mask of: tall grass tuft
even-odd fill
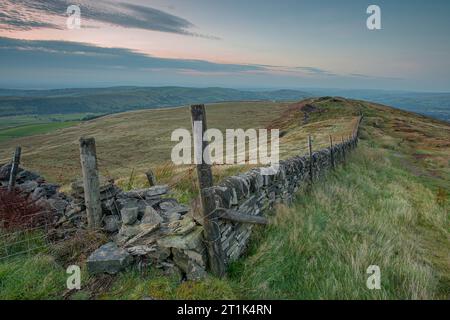
[[[341,167],[316,185],[310,193],[299,195],[292,208],[280,207],[272,218],[272,224],[255,236],[248,256],[233,265],[231,271],[233,282],[237,282],[243,297],[258,299],[423,299],[445,298],[450,288],[448,284],[449,266],[442,263],[448,255],[449,241],[447,211],[436,202],[432,192],[421,184],[410,173],[392,165],[387,152],[383,150],[360,147],[349,160],[345,169]],[[369,290],[365,284],[369,275],[365,272],[370,265],[378,265],[381,270],[381,290]],[[441,249],[434,246],[435,242],[441,242]],[[432,261],[436,255],[444,259]]]

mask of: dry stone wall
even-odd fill
[[[101,228],[111,236],[111,242],[100,248],[89,257],[87,264],[92,273],[103,272],[116,273],[131,263],[146,261],[168,272],[176,272],[189,279],[198,279],[206,275],[207,256],[201,220],[197,219],[197,208],[190,208],[180,204],[170,196],[170,191],[167,186],[159,185],[144,189],[125,192],[116,186],[114,182],[101,179],[100,188],[100,197],[103,217]],[[216,208],[230,209],[241,214],[263,216],[278,203],[290,204],[297,192],[322,175],[333,166],[343,162],[347,153],[358,145],[357,128],[352,139],[329,148],[314,152],[311,156],[297,156],[280,162],[279,169],[276,175],[261,175],[261,168],[255,168],[245,173],[229,177],[213,188]],[[44,207],[49,207],[54,213],[55,226],[62,231],[61,236],[67,237],[66,229],[86,228],[86,213],[83,184],[79,181],[72,184],[72,192],[68,195],[58,192],[58,185],[50,184],[36,173],[19,168],[16,184],[16,188]],[[235,260],[245,252],[254,224],[242,223],[219,219],[221,235],[219,240],[225,254],[225,264]],[[5,188],[11,167],[10,163],[0,166],[0,188]]]
[[[277,203],[289,204],[298,190],[305,187],[311,182],[310,171],[310,156],[298,156],[280,162],[279,172],[275,175],[262,175],[260,169],[256,168],[245,173],[227,178],[214,188],[216,204],[217,208],[232,209],[242,214],[262,216]],[[223,220],[219,220],[222,247],[226,257],[226,264],[236,259],[246,250],[253,226],[249,223],[240,223]],[[313,180],[317,179],[332,167],[332,158],[335,165],[344,161],[346,154],[357,145],[357,136],[349,141],[335,145],[332,149],[328,148],[312,153],[312,170]]]

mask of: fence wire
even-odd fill
[[[28,216],[30,218],[42,216],[46,217],[41,224],[10,230],[4,227],[4,221],[0,220],[0,262],[10,258],[25,254],[31,254],[48,250],[50,246],[60,244],[68,239],[56,239],[54,229],[56,221],[49,221],[48,217],[55,215],[55,211],[49,210],[39,211]],[[186,165],[182,168],[176,167],[171,162],[156,166],[149,165],[148,169],[153,171],[159,184],[163,183],[168,185],[171,188],[189,189],[194,191],[198,189],[198,183],[196,178],[195,165]],[[329,149],[331,146],[330,135],[333,141],[332,145],[336,146],[347,141],[357,134],[359,121],[355,121],[355,125],[350,131],[343,134],[332,135],[321,134],[311,135],[312,141],[311,149],[313,153],[325,149]],[[101,173],[106,179],[114,181],[116,177],[111,171],[119,168],[123,171],[124,169],[130,171],[129,187],[134,188],[133,178],[136,174],[136,167],[127,165],[123,161],[101,157],[97,157],[98,166]],[[61,165],[49,164],[40,166],[45,171],[57,171],[58,181],[65,181],[67,173],[80,172],[80,164],[71,164]],[[298,144],[296,151],[298,156],[308,156],[310,151],[308,143],[308,139],[302,139]],[[221,175],[221,167],[231,168],[237,165],[223,164],[216,163],[212,165],[213,172],[221,178],[226,177],[226,172]],[[114,205],[119,212],[119,206],[110,190],[106,190],[108,198],[114,199]],[[245,157],[247,166],[256,167],[250,164],[247,157]],[[20,203],[10,202],[8,206],[20,205]],[[76,227],[68,231],[77,231]],[[146,172],[138,172],[140,176]],[[0,192],[4,192],[2,187]]]

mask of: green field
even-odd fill
[[[44,124],[54,122],[77,121],[83,120],[89,117],[93,117],[102,115],[103,114],[87,113],[74,113],[72,114],[60,114],[38,115],[24,115],[12,116],[0,117],[0,130],[22,126],[30,125],[35,124]]]
[[[81,121],[90,119],[91,118],[100,116],[103,114],[89,113],[75,113],[71,114],[60,114],[38,115],[21,115],[0,117],[0,143],[10,141],[18,138],[47,133],[60,129],[72,126],[77,124]]]
[[[80,122],[72,121],[67,121],[63,122],[56,122],[36,124],[32,124],[16,127],[4,129],[0,129],[0,142],[12,140],[18,138],[48,133],[56,130],[72,126],[77,124]]]

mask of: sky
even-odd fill
[[[373,89],[450,92],[450,0],[397,0],[393,1],[371,0],[276,0],[146,0],[93,1],[83,0],[1,0],[0,5],[0,87],[35,89],[75,87],[99,87],[129,85],[148,86],[164,86],[169,85],[202,87],[213,86],[240,88],[318,88]],[[366,11],[369,5],[379,5],[381,12],[381,30],[369,30],[365,22],[370,15]],[[80,29],[67,28],[67,8],[74,4],[80,6]]]

